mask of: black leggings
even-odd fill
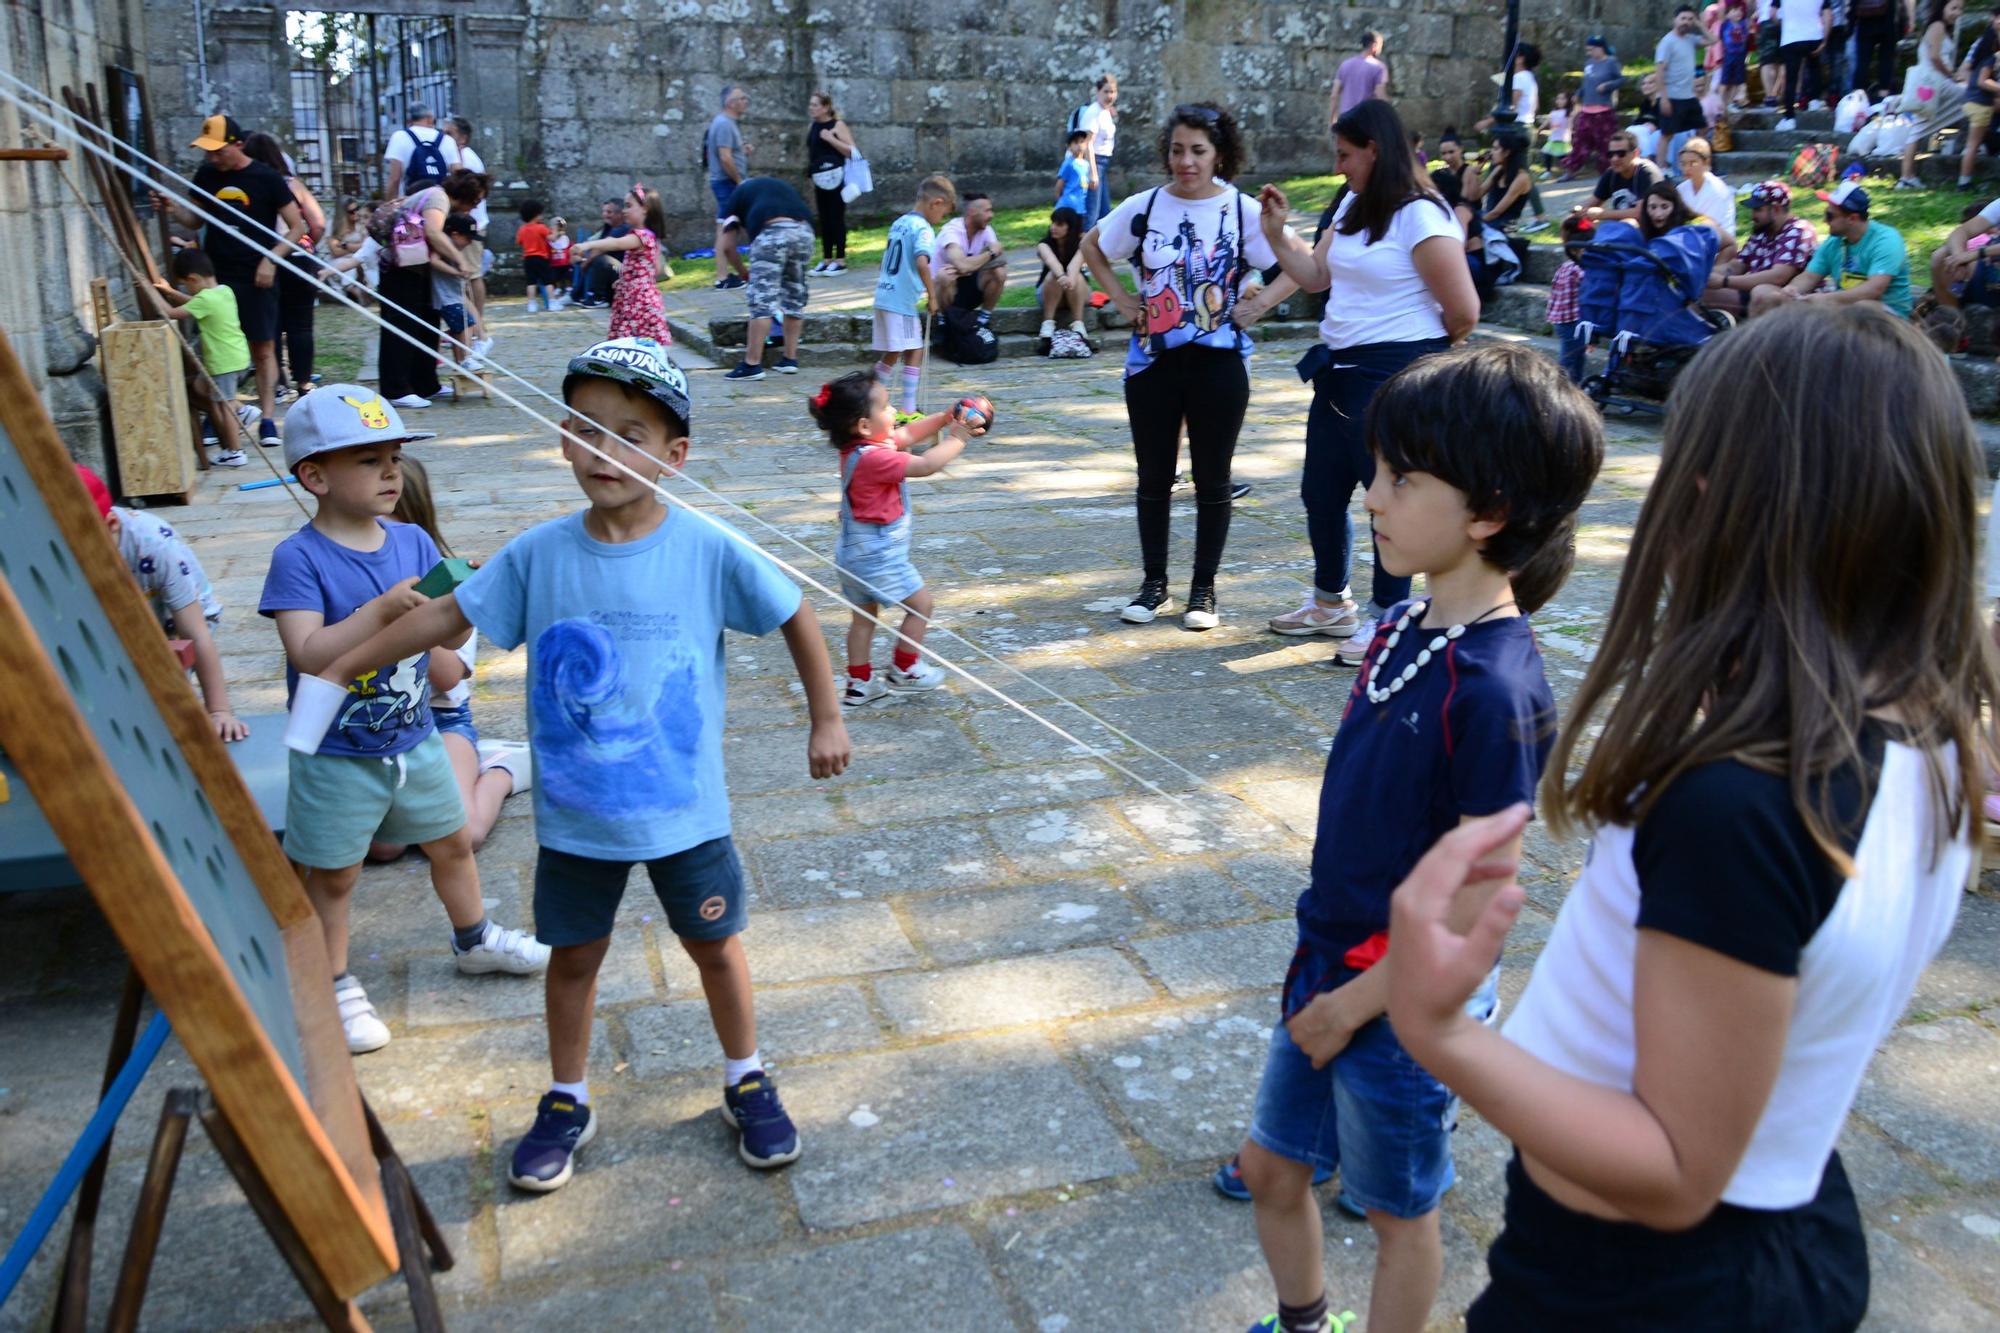
[[[378,295],[385,324],[378,341],[379,390],[383,398],[392,399],[412,394],[427,398],[437,393],[440,386],[436,371],[439,317],[433,305],[429,265],[404,267],[385,265],[381,268]],[[414,346],[391,331],[400,329],[416,338],[419,345]]]
[[[1158,355],[1150,367],[1125,379],[1125,393],[1137,467],[1136,510],[1145,579],[1166,578],[1171,517],[1171,490],[1179,469],[1179,439],[1185,423],[1197,503],[1197,520],[1192,582],[1212,585],[1226,544],[1231,515],[1231,462],[1248,401],[1249,386],[1246,362],[1238,351],[1187,344]]]
[[[315,306],[317,290],[311,281],[281,268],[278,274],[280,332],[283,338],[290,381],[296,390],[305,390],[310,386],[315,356]],[[320,272],[321,266],[309,257],[295,254],[292,261],[310,272]]]
[[[844,259],[847,238],[846,203],[841,189],[826,190],[814,186],[823,259]]]
[[[1803,93],[1803,77],[1808,68],[1813,69],[1815,86],[1820,82],[1817,71],[1817,62],[1811,57],[1817,43],[1808,41],[1784,44],[1780,49],[1784,72],[1784,108],[1787,116],[1806,103]]]
[[[1893,5],[1889,13],[1873,17],[1861,17],[1854,20],[1857,43],[1857,57],[1851,80],[1855,88],[1866,89],[1869,85],[1868,71],[1872,56],[1878,70],[1877,84],[1888,91],[1898,91],[1901,83],[1897,78],[1897,56],[1898,36],[1897,18]]]

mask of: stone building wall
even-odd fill
[[[643,180],[666,193],[679,246],[704,241],[709,200],[695,154],[724,86],[740,81],[753,97],[744,127],[754,171],[802,179],[806,100],[816,87],[831,93],[874,166],[878,189],[860,207],[878,215],[900,207],[918,176],[940,168],[1008,203],[1050,196],[1063,121],[1101,69],[1120,75],[1124,116],[1113,191],[1152,177],[1151,128],[1174,103],[1213,97],[1235,108],[1254,144],[1253,177],[1329,167],[1324,118],[1330,73],[1368,26],[1385,31],[1402,109],[1417,129],[1469,123],[1491,106],[1503,27],[1499,0],[1394,0],[1381,4],[1282,0],[712,0],[349,0],[357,10],[458,17],[460,111],[478,125],[478,146],[500,180],[524,183],[496,195],[495,237],[504,249],[510,232],[506,204],[532,192],[574,217],[595,215],[591,203]],[[252,126],[286,127],[283,8],[245,3],[207,9],[208,103],[197,78],[192,10],[184,0],[146,0],[153,50],[152,82],[163,122],[190,124],[212,103]],[[1624,50],[1649,53],[1673,8],[1673,0],[1524,0],[1523,33],[1549,52],[1548,72],[1576,67],[1585,33],[1603,30]]]
[[[123,314],[132,314],[130,290],[114,252],[61,180],[66,170],[95,205],[95,194],[83,162],[73,159],[69,163],[0,162],[0,324],[43,397],[67,445],[79,459],[103,467],[107,442],[104,390],[94,366],[96,341],[89,311],[91,277],[109,276]],[[141,0],[0,0],[0,68],[54,97],[65,84],[81,91],[86,83],[105,88],[107,64],[143,72],[146,48]],[[68,146],[10,105],[0,105],[0,143],[9,146]]]

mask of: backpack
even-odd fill
[[[1816,188],[1823,185],[1835,176],[1839,152],[1837,145],[1829,143],[1809,143],[1799,150],[1793,161],[1790,172],[1790,182],[1793,188],[1804,189]]]
[[[1083,121],[1096,103],[1085,103],[1072,112],[1068,120],[1065,131],[1065,140],[1076,132],[1089,128]]]
[[[408,267],[428,263],[429,245],[425,234],[421,211],[406,199],[385,201],[372,211],[366,223],[366,232],[391,258],[393,267]]]
[[[940,354],[960,365],[980,365],[994,361],[999,355],[999,343],[991,329],[980,323],[977,310],[949,306],[937,315],[934,345]]]
[[[420,138],[420,127],[410,126],[405,128],[414,143],[403,177],[405,187],[419,183],[441,183],[450,169],[441,148],[444,133],[440,130],[432,130],[433,138],[427,141]]]

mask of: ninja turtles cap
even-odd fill
[[[684,428],[691,424],[691,400],[685,373],[671,360],[664,346],[650,337],[633,336],[601,341],[569,361],[562,394],[567,403],[578,377],[599,376],[631,385],[659,402]]]

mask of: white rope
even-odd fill
[[[1186,802],[928,646],[914,642],[881,617],[867,613],[836,591],[779,557],[748,537],[584,440],[513,395],[503,386],[490,386],[508,404],[653,491],[664,504],[676,505],[720,529],[725,535],[771,560],[778,568],[899,640],[1154,794],[1185,808]],[[87,136],[94,135],[195,191],[194,182],[168,165],[119,140],[3,69],[0,79],[54,110],[54,116],[0,86],[0,99],[75,140],[78,146],[161,194],[184,211],[250,247],[262,249],[229,219],[209,213],[197,201],[123,161]],[[1233,804],[1240,800],[1189,768],[1119,728],[956,631],[940,626],[945,634],[1050,696],[1054,701],[1085,716],[1097,726]],[[306,281],[328,297],[431,356],[437,349],[358,304],[342,290],[283,257],[271,256],[272,262]],[[866,582],[792,536],[680,471],[668,470],[669,474],[861,584]],[[615,434],[489,356],[486,365],[564,410],[567,415],[611,434]],[[249,219],[250,225],[280,241],[286,241],[284,234]],[[470,353],[471,346],[446,333],[444,339]]]

